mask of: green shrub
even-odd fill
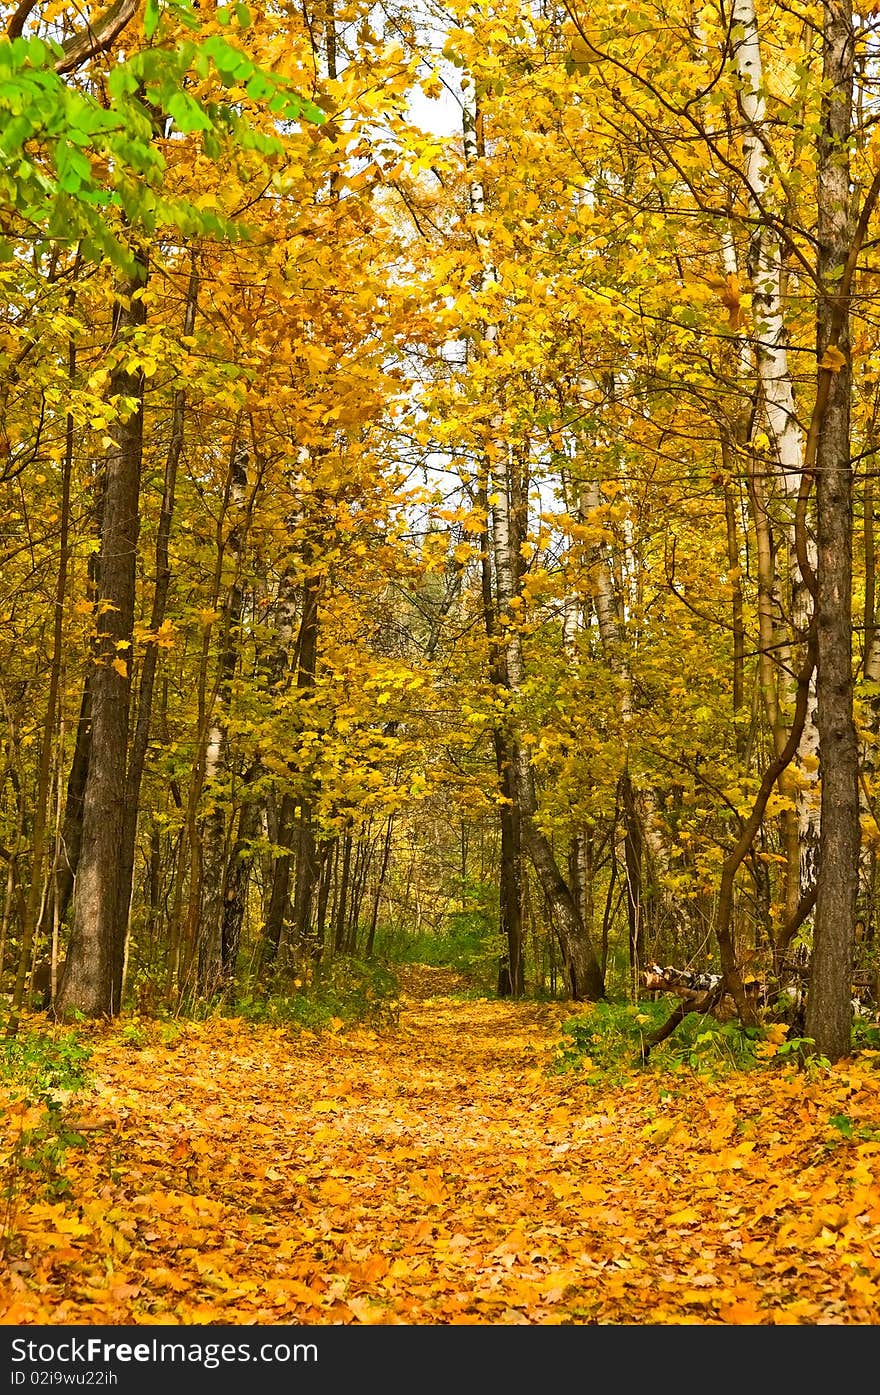
[[[52,1102],[59,1091],[72,1092],[81,1088],[87,1081],[86,1067],[91,1053],[74,1032],[65,1031],[53,1036],[34,1031],[24,1031],[14,1037],[0,1039],[0,1077],[21,1088],[23,1095],[35,1102]]]
[[[333,1024],[334,1020],[348,1027],[361,1023],[376,1026],[396,1024],[399,1012],[399,984],[396,976],[390,968],[380,963],[338,956],[320,965],[308,979],[295,979],[287,985],[280,981],[274,991],[262,992],[254,984],[236,1000],[235,1012],[247,1020],[319,1030]]]
[[[854,1051],[865,1050],[880,1050],[880,1024],[867,1018],[861,1017],[855,1017],[853,1021],[852,1037]]]
[[[49,1198],[56,1199],[70,1195],[70,1185],[64,1173],[65,1158],[69,1148],[83,1145],[85,1140],[66,1123],[64,1108],[70,1096],[85,1085],[90,1052],[74,1033],[65,1031],[50,1035],[34,1031],[26,1031],[0,1042],[0,1077],[11,1089],[24,1118],[35,1116],[30,1124],[21,1126],[8,1157],[2,1183],[4,1220],[0,1240],[0,1251],[6,1253],[12,1240],[15,1202],[24,1174],[36,1174]]]
[[[634,1060],[640,1058],[643,1041],[668,1017],[668,1008],[662,1003],[619,1004],[603,1000],[563,1023],[561,1040],[557,1049],[554,1068],[560,1071],[579,1069],[593,1075],[618,1079],[631,1071]]]
[[[375,952],[377,957],[389,963],[416,963],[453,969],[488,989],[493,989],[497,981],[501,945],[496,918],[485,905],[479,903],[466,909],[449,913],[439,930],[423,929],[416,933],[404,930],[380,930],[376,939]]]
[[[556,1053],[555,1068],[561,1071],[579,1069],[598,1079],[617,1080],[624,1078],[641,1059],[643,1046],[647,1038],[666,1021],[677,1000],[665,998],[636,1004],[599,1003],[563,1024],[563,1036]],[[736,1021],[720,1022],[711,1017],[690,1013],[669,1038],[651,1050],[647,1068],[666,1071],[689,1070],[708,1073],[728,1069],[748,1069],[765,1062],[759,1048],[767,1033],[761,1027],[744,1027]],[[785,1043],[775,1054],[784,1056],[793,1043]]]

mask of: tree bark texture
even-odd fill
[[[860,844],[857,737],[854,723],[851,648],[852,532],[852,469],[850,455],[851,369],[849,359],[848,307],[838,303],[850,246],[848,141],[851,117],[853,72],[851,0],[831,0],[824,5],[823,74],[826,81],[818,164],[818,268],[822,295],[819,306],[817,344],[821,365],[837,330],[836,346],[844,362],[832,374],[820,427],[816,458],[818,534],[817,587],[818,720],[820,740],[821,804],[820,868],[817,888],[813,956],[805,1027],[818,1052],[833,1061],[849,1054],[851,1047],[851,976]]]
[[[158,659],[158,643],[154,640],[146,645],[141,670],[137,702],[137,711],[128,766],[123,838],[120,856],[120,896],[127,927],[132,890],[141,786],[149,742]],[[171,428],[164,473],[163,490],[155,548],[155,583],[149,626],[154,636],[164,622],[171,575],[169,542],[174,509],[177,474],[183,448],[186,401],[186,391],[181,388],[173,394]],[[195,256],[193,252],[185,305],[182,332],[185,337],[191,335],[194,327],[198,289],[198,278]]]
[[[127,905],[122,905],[119,851],[123,840],[139,503],[143,445],[143,371],[119,364],[111,375],[109,394],[120,403],[120,415],[111,431],[113,443],[105,456],[99,580],[91,688],[91,749],[83,801],[82,843],[77,875],[74,925],[57,1006],[62,1017],[78,1011],[89,1017],[111,1016],[120,1010]],[[148,277],[143,262],[117,302],[113,340],[134,339],[147,318],[142,294]],[[129,399],[133,406],[122,407],[122,399]]]

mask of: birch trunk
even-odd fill
[[[772,196],[769,159],[765,142],[769,135],[764,94],[764,77],[755,0],[732,0],[732,26],[742,26],[742,37],[733,47],[740,84],[739,103],[744,124],[743,149],[746,183],[754,224],[749,251],[749,272],[752,283],[755,324],[754,350],[763,411],[774,456],[776,475],[781,489],[788,554],[791,607],[795,642],[807,632],[812,608],[808,588],[797,561],[796,510],[804,464],[804,442],[798,419],[788,355],[782,289],[784,271],[780,235],[768,214]],[[796,757],[798,831],[800,851],[800,900],[815,884],[818,862],[820,814],[817,776],[819,740],[814,686],[809,696],[807,717]],[[815,544],[808,538],[807,553],[811,568],[815,569]],[[790,703],[794,696],[789,682],[787,696]]]
[[[522,858],[523,836],[520,794],[515,775],[515,754],[509,732],[496,725],[493,739],[500,803],[499,930],[506,949],[499,962],[498,990],[500,996],[522,996],[525,981],[523,922],[523,875]],[[480,503],[487,509],[487,522],[481,556],[483,616],[489,649],[491,680],[500,688],[510,687],[498,628],[498,606],[493,586],[492,548],[485,478],[479,490]],[[476,177],[474,169],[480,153],[477,134],[479,114],[476,99],[465,98],[463,109],[463,138],[465,162],[469,174],[468,193],[471,212],[481,217],[486,209],[482,182]],[[476,234],[483,258],[482,282],[484,287],[493,279],[490,250],[481,234]],[[487,324],[484,335],[492,353],[497,340],[497,326]]]

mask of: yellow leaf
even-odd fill
[[[719,1316],[722,1322],[729,1324],[752,1325],[760,1322],[764,1315],[755,1304],[748,1300],[741,1300],[733,1303],[726,1307],[719,1309]]]
[[[766,1256],[766,1247],[763,1242],[755,1241],[749,1241],[742,1244],[740,1255],[742,1259],[749,1263],[752,1263]]]
[[[656,1143],[664,1143],[670,1138],[676,1127],[675,1120],[669,1119],[663,1119],[653,1122],[644,1127],[641,1132],[642,1137]]]
[[[569,62],[576,71],[582,71],[593,64],[602,61],[602,54],[580,36],[575,36],[572,42],[569,55]]]
[[[430,1204],[439,1205],[447,1199],[447,1192],[442,1177],[437,1171],[431,1170],[424,1176],[417,1174],[410,1179],[410,1188],[414,1195]]]
[[[818,365],[820,369],[828,370],[834,373],[838,373],[845,366],[847,361],[846,357],[836,345],[829,345],[826,349]]]
[[[668,1216],[667,1223],[671,1225],[682,1225],[696,1223],[700,1221],[700,1214],[694,1207],[686,1207]]]
[[[128,674],[128,669],[126,661],[119,658],[117,658],[112,661],[111,667],[124,678],[127,678]]]
[[[362,1271],[363,1280],[368,1283],[372,1283],[384,1277],[389,1270],[389,1260],[384,1254],[374,1254],[364,1263]]]
[[[328,1179],[320,1185],[321,1195],[329,1202],[334,1205],[348,1203],[351,1198],[351,1191],[347,1186],[332,1179]]]

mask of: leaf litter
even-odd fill
[[[452,980],[410,967],[398,1028],[310,1034],[223,1018],[181,1023],[172,1042],[156,1023],[132,1044],[119,1026],[93,1030],[91,1083],[65,1104],[65,1121],[79,1141],[63,1155],[65,1195],[52,1194],[38,1170],[15,1172],[21,1113],[7,1088],[2,1171],[6,1186],[5,1273],[0,1279],[0,1321],[4,1324],[501,1324],[876,1324],[880,1310],[880,1069],[870,1052],[832,1069],[754,1071],[717,1077],[639,1073],[609,1089],[581,1075],[548,1071],[565,1006],[443,997]]]

